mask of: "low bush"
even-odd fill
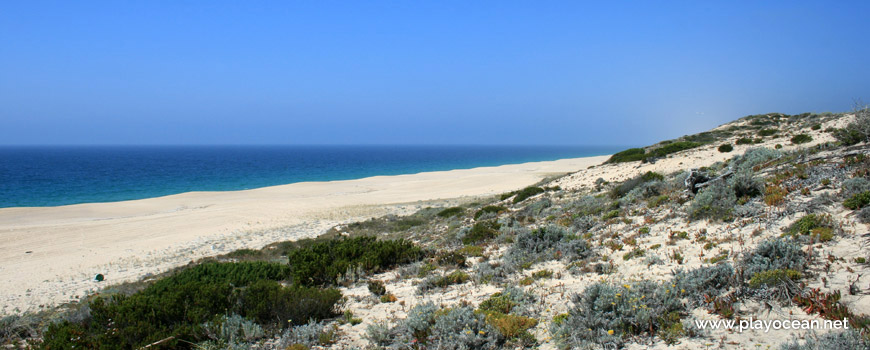
[[[479,218],[483,215],[489,213],[493,213],[497,214],[498,213],[506,210],[505,206],[501,206],[487,205],[489,206],[485,206],[476,212],[475,211],[474,218],[475,220]]]
[[[477,222],[470,227],[463,228],[458,234],[458,237],[463,244],[475,244],[479,242],[488,240],[498,236],[501,225],[495,221],[490,220],[488,221],[483,221]]]
[[[471,308],[466,306],[447,309],[443,309],[431,303],[423,303],[410,310],[407,318],[399,322],[395,327],[388,329],[384,326],[372,325],[367,329],[367,338],[378,346],[392,348],[406,348],[410,345],[416,348],[451,349],[498,349],[504,344],[504,338],[499,331],[488,323],[483,313],[477,313]]]
[[[431,276],[422,281],[418,284],[417,293],[421,295],[433,290],[467,282],[470,278],[468,274],[460,270],[456,270],[446,275],[439,275]]]
[[[442,210],[435,215],[443,218],[447,218],[464,214],[465,210],[464,208],[460,207],[451,207]]]
[[[748,283],[750,288],[776,287],[784,283],[793,282],[798,280],[803,277],[801,273],[797,271],[789,269],[777,269],[754,273]]]
[[[760,131],[759,129],[758,135],[764,137],[771,136],[777,134],[778,130],[776,129],[761,129]]]
[[[866,191],[864,192],[858,193],[849,198],[844,201],[843,205],[847,208],[853,210],[857,210],[866,207],[870,202],[870,191]]]
[[[865,223],[865,224],[870,223],[870,207],[865,207],[859,211],[856,215],[856,216],[860,222]]]
[[[302,325],[312,319],[319,320],[330,318],[337,315],[335,305],[341,298],[341,293],[335,289],[319,289],[293,285],[286,287],[274,281],[262,280],[253,284],[239,293],[242,307],[239,311],[241,315],[252,319],[261,324],[281,323],[286,322],[292,325]]]
[[[543,261],[559,259],[570,261],[588,258],[593,254],[587,242],[581,238],[570,234],[563,228],[558,226],[546,226],[535,230],[520,233],[516,238],[515,242],[504,255],[504,262],[517,269],[522,269],[535,263]]]
[[[691,219],[701,219],[703,218],[721,220],[729,220],[733,209],[737,202],[737,198],[733,190],[724,181],[720,181],[700,190],[693,200],[688,209],[688,214]]]
[[[642,148],[632,148],[614,154],[608,159],[607,163],[618,163],[634,161],[639,161],[645,158],[645,150]]]
[[[515,204],[535,195],[545,192],[543,188],[532,186],[523,189],[517,192],[516,196],[514,197],[513,202]]]
[[[794,144],[800,144],[807,143],[813,141],[813,139],[810,135],[806,134],[800,134],[791,138],[791,142]]]
[[[865,178],[861,177],[856,177],[844,181],[841,189],[840,194],[845,198],[849,198],[855,195],[863,192],[870,191],[870,181]]]
[[[828,214],[809,214],[802,217],[790,225],[785,230],[785,234],[791,236],[811,236],[822,242],[828,241],[833,238],[833,229],[837,226],[832,216]]]
[[[334,284],[339,276],[349,270],[360,269],[366,273],[377,273],[404,264],[420,260],[424,257],[424,252],[418,247],[412,243],[404,240],[390,240],[378,241],[375,237],[363,236],[365,237],[335,239],[315,243],[290,251],[288,257],[291,274],[295,283],[306,285],[327,285]]]
[[[786,238],[776,238],[761,242],[755,249],[744,256],[740,261],[740,267],[742,270],[744,278],[748,279],[758,273],[767,271],[778,270],[791,270],[802,272],[806,269],[807,259],[806,253],[801,250],[801,246],[793,240]]]
[[[560,322],[553,322],[550,329],[559,345],[565,348],[621,348],[626,340],[638,336],[659,336],[672,345],[679,337],[696,334],[696,330],[685,327],[681,317],[697,305],[695,301],[702,300],[707,296],[716,296],[726,290],[731,283],[734,270],[727,263],[714,266],[701,268],[687,272],[678,271],[672,280],[659,283],[643,281],[620,285],[601,283],[594,284],[588,287],[581,293],[573,297],[574,306],[567,315],[558,317]],[[690,301],[686,304],[682,302],[683,298]]]
[[[122,295],[95,298],[90,305],[91,317],[76,323],[67,321],[51,325],[44,335],[43,348],[52,349],[70,347],[112,349],[137,348],[173,336],[162,346],[184,348],[191,345],[178,340],[203,341],[207,339],[206,325],[223,315],[235,313],[255,321],[264,328],[279,329],[291,324],[301,324],[311,319],[319,320],[336,316],[336,305],[342,294],[334,289],[323,289],[294,286],[285,287],[276,281],[287,278],[288,271],[285,265],[257,262],[240,262],[236,263],[207,263],[183,270],[169,277],[157,281],[143,290],[128,296]]]
[[[368,289],[372,294],[373,294],[377,296],[381,296],[386,294],[386,288],[383,282],[378,280],[371,280],[367,283]]]
[[[738,145],[753,144],[754,142],[754,140],[750,138],[740,138],[734,142]]]
[[[718,147],[717,150],[722,153],[727,153],[733,151],[733,146],[729,143],[725,144],[723,144]]]

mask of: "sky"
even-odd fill
[[[410,1],[8,1],[0,3],[0,145],[183,144],[489,144],[536,145],[643,145],[705,130],[746,115],[775,112],[788,113],[849,111],[855,99],[870,100],[870,31],[866,24],[869,1]]]

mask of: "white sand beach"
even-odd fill
[[[134,280],[184,264],[201,257],[218,255],[242,248],[259,248],[272,242],[317,236],[337,224],[390,214],[410,213],[426,206],[446,205],[459,200],[511,191],[533,184],[547,177],[577,171],[604,162],[609,156],[593,157],[394,176],[381,176],[345,181],[299,183],[243,191],[221,192],[193,192],[163,197],[121,202],[85,204],[54,207],[0,209],[0,298],[3,314],[37,310],[74,300],[107,285]],[[98,273],[105,274],[106,282],[93,282],[92,277]]]

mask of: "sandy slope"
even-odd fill
[[[299,183],[244,191],[222,192],[195,192],[157,198],[111,203],[85,204],[43,208],[0,208],[0,298],[3,314],[31,310],[72,300],[102,285],[89,280],[97,273],[106,274],[107,284],[138,279],[146,275],[184,264],[197,257],[220,254],[244,247],[260,247],[271,242],[318,235],[335,224],[393,213],[408,213],[435,201],[500,193],[532,184],[548,176],[575,171],[602,163],[608,156],[594,157],[396,176],[382,176],[346,181]]]

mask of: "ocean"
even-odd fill
[[[564,146],[63,146],[0,146],[0,208],[11,207],[55,206],[82,203],[119,201],[157,197],[193,191],[226,191],[250,189],[299,182],[355,179],[379,175],[392,175],[468,168],[611,154],[625,147]]]

